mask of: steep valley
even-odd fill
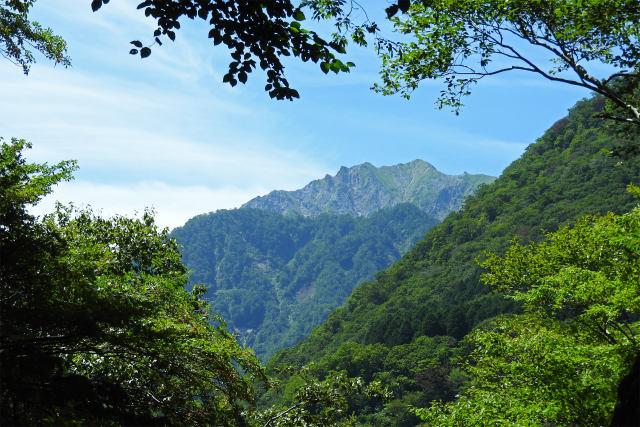
[[[406,164],[377,168],[367,163],[350,168],[341,168],[335,177],[328,176],[294,192],[276,192],[250,201],[241,209],[225,210],[198,216],[171,232],[183,246],[183,261],[192,272],[192,282],[204,284],[213,308],[239,336],[240,341],[251,348],[265,361],[278,349],[295,344],[325,320],[331,310],[342,305],[355,286],[373,278],[374,273],[389,266],[414,245],[447,212],[460,207],[465,196],[473,192],[479,185],[491,182],[494,178],[484,175],[445,175],[424,161],[418,160]]]

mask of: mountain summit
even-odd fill
[[[420,159],[407,163],[390,166],[376,167],[368,162],[348,168],[342,166],[335,176],[326,175],[323,179],[314,180],[301,189],[293,191],[276,190],[265,196],[256,197],[242,206],[279,213],[297,213],[305,216],[314,217],[323,213],[344,214],[355,216],[367,216],[381,209],[392,207],[401,203],[411,203],[431,216],[441,220],[451,211],[459,209],[465,197],[474,192],[478,185],[492,183],[496,178],[486,175],[476,174],[446,175],[428,163]]]
[[[222,210],[192,218],[182,227],[177,228],[171,233],[183,246],[183,262],[192,272],[192,280],[205,286],[215,312],[221,315],[243,343],[249,346],[265,361],[279,349],[296,344],[326,319],[330,311],[344,304],[351,291],[360,283],[374,279],[374,273],[387,267],[397,260],[449,212],[460,207],[464,196],[473,192],[480,183],[492,182],[494,178],[484,175],[444,175],[427,162],[416,160],[409,163],[377,168],[370,163],[340,169],[336,175],[317,180],[296,191],[273,191],[269,195],[251,200],[240,209]]]

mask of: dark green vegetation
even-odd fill
[[[615,145],[616,141],[602,131],[603,120],[593,117],[605,106],[602,97],[578,103],[567,117],[557,122],[492,184],[481,187],[475,195],[467,199],[462,210],[451,214],[399,261],[389,268],[376,274],[376,279],[355,289],[344,307],[333,311],[324,325],[315,329],[306,340],[273,356],[268,366],[272,368],[282,363],[299,365],[315,361],[314,371],[321,377],[332,370],[346,370],[349,375],[360,375],[367,379],[379,379],[390,385],[396,399],[381,412],[360,406],[361,421],[392,425],[412,425],[420,420],[407,414],[407,405],[424,406],[433,399],[451,400],[465,381],[465,374],[456,365],[456,357],[469,354],[473,343],[468,339],[461,339],[474,327],[500,313],[519,312],[519,305],[499,294],[489,293],[489,288],[480,282],[481,269],[474,260],[488,251],[504,254],[514,237],[521,243],[543,240],[545,231],[556,230],[586,214],[611,212],[624,213],[634,208],[633,198],[625,189],[626,185],[640,177],[640,159],[633,158],[614,168],[614,160],[602,154],[601,150]],[[280,397],[269,393],[262,399],[271,403],[282,401]]]
[[[253,199],[242,206],[282,213],[296,213],[306,216],[316,216],[323,213],[344,214],[355,216],[367,216],[381,209],[391,207],[401,203],[411,203],[431,216],[441,220],[452,211],[460,208],[465,197],[474,192],[479,185],[493,182],[494,177],[478,174],[446,175],[428,163],[419,159],[408,163],[389,166],[376,167],[369,163],[364,163],[350,168],[342,167],[336,175],[313,181],[301,189],[293,191],[273,191],[267,195]]]
[[[49,193],[56,182],[70,179],[75,164],[68,161],[52,166],[25,163],[22,151],[30,146],[23,141],[2,142],[0,157],[0,348],[0,424],[5,425],[204,425],[238,425],[244,422],[243,413],[251,404],[250,377],[264,378],[258,360],[221,327],[211,327],[207,305],[199,299],[200,287],[190,294],[184,289],[188,279],[176,242],[157,230],[148,212],[140,219],[115,218],[103,219],[87,211],[74,212],[61,207],[41,221],[30,215],[26,209]]]
[[[582,219],[572,228],[564,228],[548,236],[544,242],[527,247],[514,243],[503,258],[491,254],[481,265],[489,271],[482,276],[482,280],[510,298],[523,304],[525,315],[500,318],[471,334],[469,339],[476,346],[466,367],[471,380],[462,397],[446,405],[437,404],[417,414],[434,425],[487,425],[498,420],[508,424],[523,425],[535,420],[547,424],[608,425],[616,402],[618,384],[639,351],[640,324],[640,206],[621,216],[610,215]],[[636,390],[636,408],[640,391]]]
[[[254,350],[265,361],[277,350],[296,343],[325,320],[331,310],[342,305],[355,286],[365,280],[370,280],[375,272],[390,265],[404,253],[434,225],[438,222],[410,204],[402,204],[378,212],[366,218],[355,218],[345,215],[324,215],[314,218],[280,214],[245,208],[201,215],[190,220],[182,227],[176,229],[171,233],[183,246],[183,261],[192,272],[192,280],[205,286],[214,311],[222,316],[230,327],[240,333],[239,339]]]
[[[342,305],[355,286],[372,278],[375,272],[387,267],[413,246],[429,229],[448,213],[460,207],[465,196],[471,193],[482,183],[492,182],[495,178],[484,175],[445,175],[424,161],[416,160],[409,163],[377,168],[368,163],[349,168],[343,167],[336,175],[317,180],[296,191],[275,191],[266,196],[253,199],[237,210],[223,211],[195,217],[171,233],[184,246],[183,257],[186,266],[193,272],[192,280],[205,285],[214,311],[222,316],[240,336],[239,340],[251,348],[265,361],[277,350],[296,343],[324,321],[331,310]]]

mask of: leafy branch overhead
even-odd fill
[[[36,62],[32,49],[38,51],[48,59],[67,67],[71,64],[70,59],[67,55],[67,44],[61,37],[54,34],[51,29],[42,27],[38,22],[28,20],[27,14],[36,0],[5,0],[0,2],[0,55],[11,62],[21,67],[25,75],[29,73],[31,65]]]
[[[198,19],[208,22],[211,27],[208,34],[214,45],[225,44],[231,52],[232,60],[229,64],[228,72],[223,76],[223,82],[235,86],[238,82],[246,83],[249,74],[259,66],[268,75],[265,89],[273,99],[291,99],[300,97],[298,92],[290,86],[285,76],[285,68],[282,62],[282,57],[292,56],[300,58],[303,62],[312,61],[319,64],[322,72],[348,72],[354,63],[344,63],[335,57],[337,53],[345,53],[345,43],[338,39],[326,40],[320,37],[316,32],[305,29],[301,24],[306,18],[301,9],[296,7],[288,0],[270,0],[259,2],[248,0],[183,0],[177,1],[155,0],[145,0],[138,5],[138,9],[143,9],[146,16],[157,20],[157,27],[152,35],[156,45],[161,45],[163,36],[174,42],[181,18]],[[151,46],[144,46],[141,41],[132,41],[134,48],[129,51],[144,58],[151,54]],[[95,12],[110,0],[93,0],[91,5]]]
[[[378,42],[377,47],[383,60],[382,83],[374,88],[384,94],[400,93],[408,98],[424,79],[442,79],[445,85],[438,100],[439,107],[448,106],[459,112],[462,97],[470,93],[471,86],[486,77],[516,70],[535,73],[549,80],[582,87],[602,95],[618,110],[616,114],[610,114],[608,118],[640,125],[640,101],[619,88],[637,85],[640,75],[640,25],[640,3],[634,0],[604,1],[600,0],[508,1],[460,1],[442,0],[414,2],[406,14],[394,17],[398,10],[397,4],[386,10],[394,23],[396,31],[402,34],[406,41],[399,42],[387,40]],[[611,76],[603,79],[596,77],[595,67],[606,63],[613,71]]]

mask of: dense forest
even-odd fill
[[[356,64],[338,59],[350,42],[364,46],[371,37],[382,60],[381,81],[372,88],[384,94],[399,93],[407,97],[426,79],[444,83],[436,104],[460,112],[463,97],[485,77],[516,70],[593,91],[592,98],[578,102],[566,117],[556,122],[491,184],[481,186],[461,207],[432,228],[402,258],[353,289],[346,302],[298,344],[278,351],[264,367],[251,349],[241,345],[204,298],[208,288],[190,280],[177,240],[156,226],[151,210],[134,219],[117,215],[107,219],[87,208],[59,205],[40,218],[30,212],[59,183],[73,179],[76,162],[32,163],[25,157],[32,144],[21,139],[0,140],[0,425],[200,425],[205,426],[404,425],[640,425],[640,186],[640,48],[640,9],[636,0],[478,1],[459,2],[399,0],[388,4],[384,12],[403,40],[387,40],[365,12],[362,23],[351,12],[363,12],[357,1],[313,0],[298,5],[286,0],[251,1],[145,0],[137,8],[154,22],[150,46],[134,39],[130,53],[145,58],[165,40],[175,40],[180,18],[203,19],[210,28],[207,37],[229,49],[232,60],[222,80],[234,87],[259,65],[266,75],[265,90],[271,98],[292,100],[300,94],[288,84],[281,56],[315,62],[322,72],[348,72]],[[56,64],[70,65],[65,40],[29,18],[33,0],[0,1],[0,54],[28,75],[36,50]],[[238,210],[254,228],[245,237],[259,267],[261,251],[284,261],[298,241],[313,241],[315,226],[302,217],[264,217],[282,228],[282,234],[262,236],[255,210]],[[331,253],[362,242],[366,256],[379,256],[368,231],[348,217],[320,217],[318,232],[334,236],[327,250],[308,249],[338,271]],[[255,292],[234,293],[230,283],[246,270],[234,259],[233,244],[215,256],[230,263],[219,306],[249,325],[262,310]],[[338,30],[326,38],[306,28],[304,8],[314,20],[331,19]],[[375,230],[413,207],[401,205],[368,218]],[[416,235],[406,229],[385,241],[395,250],[410,243]],[[201,219],[221,226],[235,223],[229,211]],[[307,287],[282,289],[300,300],[308,295]],[[316,266],[301,261],[295,270],[280,270],[294,276]],[[95,12],[110,1],[90,0]],[[545,51],[542,60],[522,46]],[[613,73],[608,77],[594,78],[603,67]],[[241,307],[236,298],[248,295],[250,304]],[[200,249],[188,256],[207,262]],[[248,269],[251,280],[264,280]]]
[[[601,152],[616,145],[597,116],[604,103],[597,97],[577,104],[568,117],[557,122],[492,184],[481,187],[462,207],[430,230],[403,258],[353,290],[344,307],[337,309],[302,342],[273,356],[264,370],[251,350],[244,348],[225,330],[223,318],[210,315],[203,285],[188,286],[188,274],[176,241],[157,229],[149,212],[140,219],[101,218],[90,211],[61,207],[40,221],[25,209],[51,191],[52,184],[70,178],[75,166],[71,161],[52,166],[26,163],[23,153],[30,145],[17,139],[2,145],[2,227],[0,235],[2,262],[2,420],[8,424],[100,424],[279,425],[356,423],[363,425],[415,425],[422,422],[445,425],[530,422],[601,425],[611,421],[620,383],[637,354],[640,247],[640,220],[634,199],[640,189],[627,184],[640,176],[640,161],[632,157],[621,162]],[[353,226],[353,217],[327,217],[325,227]],[[384,222],[392,209],[367,220]],[[293,222],[304,229],[306,219],[295,217]],[[239,214],[251,217],[256,211],[242,208]],[[412,211],[412,206],[400,205],[394,209]]]
[[[640,177],[640,162],[636,157],[617,165],[615,160],[602,154],[602,148],[612,148],[616,143],[603,129],[603,120],[593,117],[603,106],[602,98],[577,103],[567,117],[557,122],[492,184],[481,187],[475,195],[468,198],[460,211],[451,214],[399,261],[387,269],[377,273],[374,281],[362,284],[353,291],[345,306],[332,312],[324,325],[317,328],[302,343],[278,353],[269,361],[268,368],[274,369],[281,364],[301,365],[313,362],[313,371],[321,378],[335,371],[345,371],[350,375],[384,382],[394,392],[394,401],[387,406],[357,407],[361,422],[377,425],[414,425],[421,420],[407,409],[412,406],[422,406],[433,400],[452,400],[468,380],[456,360],[472,351],[466,336],[474,328],[502,313],[521,313],[522,305],[500,293],[493,293],[480,280],[482,269],[476,261],[486,259],[488,252],[503,254],[514,241],[524,244],[545,239],[545,233],[573,223],[584,215],[611,212],[620,214],[631,210],[637,203],[625,188]],[[281,404],[292,396],[271,391],[262,397],[265,405]]]
[[[183,262],[192,271],[191,282],[205,285],[207,298],[215,312],[227,321],[229,329],[239,333],[239,340],[265,361],[278,349],[295,344],[309,333],[312,328],[324,322],[329,312],[343,304],[355,286],[364,281],[372,279],[374,273],[389,266],[410,248],[438,221],[411,204],[402,204],[377,212],[365,218],[324,214],[315,218],[309,218],[298,215],[285,215],[249,208],[220,211],[195,217],[171,233],[183,247]]]

